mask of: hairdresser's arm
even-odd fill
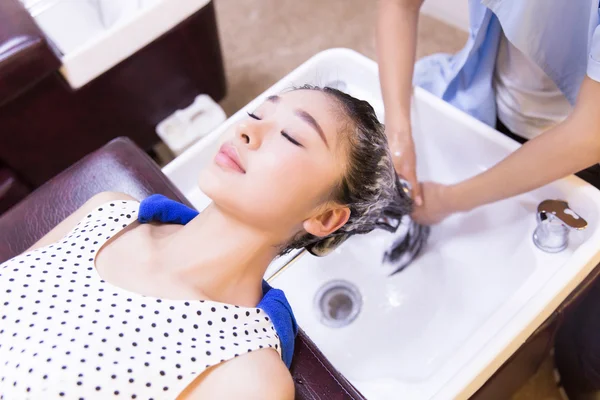
[[[410,122],[410,107],[412,91],[412,79],[415,60],[418,16],[423,0],[379,0],[377,35],[377,53],[381,86],[385,109],[385,118],[386,132],[394,160],[395,170],[412,184],[415,200],[419,203],[420,192],[416,176],[416,160]]]
[[[429,224],[439,222],[451,213],[470,210],[479,206],[514,196],[537,188],[600,162],[600,114],[597,109],[600,102],[600,83],[586,77],[581,87],[575,107],[569,117],[563,122],[527,143],[492,168],[468,180],[449,186],[427,183],[422,186],[424,201],[423,207],[418,207],[413,216],[417,221]]]
[[[195,380],[178,396],[176,400],[229,399],[260,400],[294,400],[294,385],[290,373],[276,351],[269,348],[254,351],[235,358],[211,368],[206,371]]]
[[[77,223],[85,217],[88,213],[101,205],[110,201],[125,200],[135,200],[134,198],[124,193],[110,192],[101,192],[92,197],[78,209],[66,218],[29,248],[26,252],[34,250],[38,248],[46,246],[56,242],[61,239],[74,228]]]

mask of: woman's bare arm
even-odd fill
[[[410,123],[413,72],[416,54],[417,28],[419,13],[423,0],[379,0],[377,31],[377,54],[381,88],[385,110],[385,127],[396,171],[412,184],[414,198],[417,204],[421,203],[419,187],[416,174],[416,158]]]
[[[95,195],[91,198],[78,209],[62,221],[50,231],[29,248],[26,252],[34,250],[38,248],[46,246],[56,242],[62,238],[75,227],[76,224],[90,212],[101,205],[110,201],[127,200],[135,200],[134,198],[124,193],[112,192],[102,192]]]
[[[529,191],[600,162],[600,114],[597,107],[600,101],[600,83],[586,77],[581,87],[577,103],[571,115],[562,123],[523,145],[523,146],[494,167],[472,179],[457,185],[457,191],[465,195],[457,197],[458,210],[469,210],[475,207]]]
[[[412,93],[412,79],[416,54],[417,28],[419,13],[423,0],[379,0],[377,34],[377,56],[379,68],[382,94],[386,112],[385,116],[386,128],[398,130],[410,127],[410,105]],[[410,134],[410,130],[406,132],[393,132],[399,134]]]
[[[508,198],[534,189],[600,162],[600,114],[597,109],[600,101],[600,83],[586,77],[582,84],[576,104],[572,112],[566,120],[527,143],[493,167],[472,178],[450,186],[428,183],[423,184],[424,198],[423,206],[417,208],[413,216],[419,222],[429,224],[436,223],[454,212],[467,211],[485,204]]]
[[[268,348],[254,351],[228,361],[209,369],[196,379],[179,395],[178,400],[223,399],[268,400],[294,400],[294,383],[288,370],[277,352],[273,349]]]

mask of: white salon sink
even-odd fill
[[[73,90],[80,88],[155,40],[207,5],[211,0],[20,0],[59,52],[62,65],[60,71]]]
[[[383,253],[391,243],[393,235],[382,231],[352,238],[326,259],[304,255],[270,282],[286,292],[300,325],[334,365],[369,399],[468,399],[552,312],[600,260],[600,230],[598,224],[600,213],[600,191],[575,177],[569,177],[544,188],[464,214],[453,216],[434,228],[424,254],[405,270],[391,277],[381,263]],[[413,128],[419,160],[418,170],[420,178],[451,184],[487,169],[519,146],[515,142],[422,90],[416,88],[413,107]],[[203,209],[210,201],[195,187],[198,170],[211,159],[223,131],[268,96],[294,85],[309,83],[325,85],[334,80],[345,82],[349,93],[369,101],[382,117],[382,108],[376,63],[350,50],[334,49],[319,54],[288,75],[231,118],[219,129],[176,159],[163,170],[198,208]],[[588,230],[571,233],[569,247],[561,253],[549,254],[536,248],[531,239],[536,223],[535,212],[539,203],[546,199],[562,199],[589,222]],[[325,284],[341,280],[357,288],[360,311],[354,320],[340,328],[322,322],[322,313],[314,299]],[[284,259],[274,263],[267,273],[267,278],[288,260]]]

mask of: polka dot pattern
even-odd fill
[[[281,353],[280,342],[272,323],[263,310],[203,300],[177,301],[140,295],[116,287],[102,280],[94,266],[95,256],[103,244],[137,218],[139,203],[134,201],[117,201],[104,204],[88,215],[64,238],[53,244],[16,257],[0,265],[0,399],[105,399],[109,398],[142,399],[173,399],[190,383],[207,368],[255,350],[271,347]]]

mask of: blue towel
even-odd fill
[[[273,324],[279,337],[281,344],[282,358],[287,367],[290,368],[294,350],[294,344],[295,338],[298,332],[298,326],[291,307],[283,291],[271,287],[264,279],[262,284],[263,296],[257,307],[266,312]],[[138,220],[142,223],[155,222],[180,224],[185,225],[200,213],[193,209],[159,194],[155,194],[148,197],[141,202],[138,214]]]
[[[294,342],[299,329],[292,309],[283,291],[279,289],[272,288],[264,279],[262,284],[263,296],[257,307],[265,311],[270,318],[280,339],[282,348],[282,358],[287,367],[290,368],[294,351]]]
[[[143,200],[140,204],[138,219],[140,223],[157,222],[177,224],[185,225],[199,214],[199,212],[193,209],[159,194],[154,194]]]

